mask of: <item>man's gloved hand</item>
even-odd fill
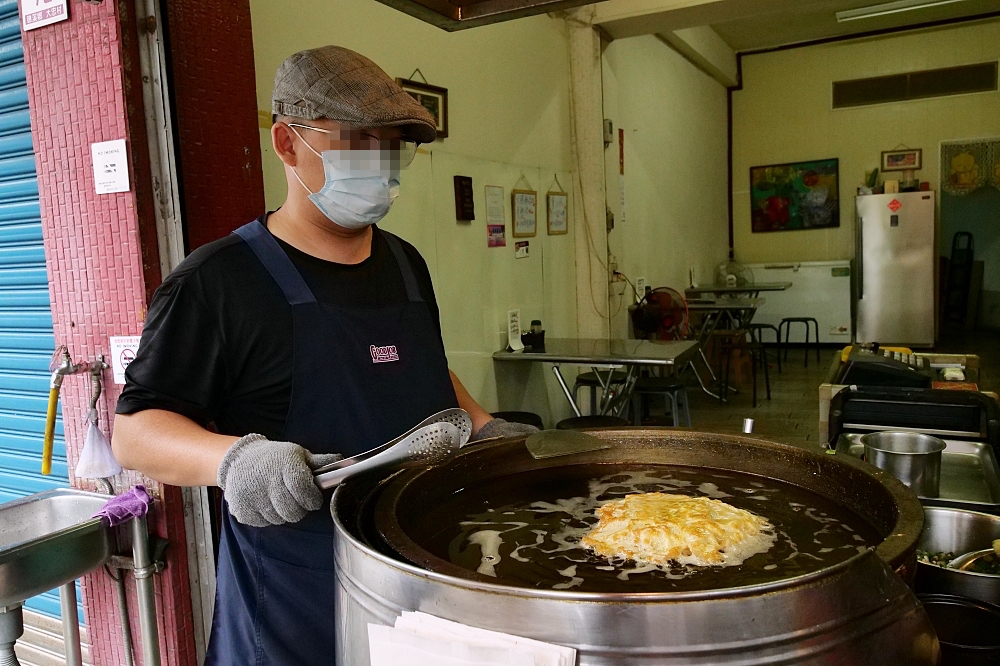
[[[526,424],[509,422],[500,418],[496,418],[484,424],[480,430],[472,437],[470,441],[475,441],[499,437],[508,438],[528,435],[540,431],[534,426]]]
[[[308,512],[320,509],[323,503],[323,494],[314,481],[313,470],[340,459],[339,454],[313,454],[295,443],[270,441],[260,434],[249,434],[236,441],[225,454],[218,471],[218,483],[224,493],[231,515],[242,524],[258,527],[298,522],[304,518]]]

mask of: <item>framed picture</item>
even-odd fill
[[[918,170],[922,168],[922,149],[900,149],[902,150],[884,151],[881,153],[882,171],[897,171]]]
[[[513,189],[512,194],[512,209],[513,229],[512,236],[517,237],[532,237],[536,235],[537,205],[537,192],[533,191]]]
[[[547,192],[547,230],[549,235],[559,235],[568,233],[568,194],[564,192]]]
[[[750,168],[752,232],[764,232],[839,227],[840,223],[838,171],[838,158],[755,167]]]
[[[448,89],[413,80],[397,78],[396,82],[409,94],[413,97],[434,117],[437,125],[437,138],[442,139],[448,137]]]

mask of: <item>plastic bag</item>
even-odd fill
[[[113,454],[110,442],[98,426],[96,410],[92,410],[88,416],[88,427],[84,446],[75,470],[76,478],[92,479],[112,477],[120,473],[122,469]]]

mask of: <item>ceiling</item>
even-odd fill
[[[551,11],[568,9],[592,2],[592,0],[377,0],[384,4],[448,31],[454,31],[531,16]]]
[[[949,4],[901,12],[878,17],[866,18],[838,23],[835,14],[839,11],[884,4],[888,0],[808,0],[788,3],[779,11],[763,12],[750,16],[710,23],[711,27],[736,51],[748,51],[833,37],[891,29],[1000,12],[1000,0],[966,0]]]

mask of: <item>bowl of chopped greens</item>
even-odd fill
[[[1000,605],[1000,516],[964,510],[936,507],[925,507],[925,526],[917,547],[918,565],[914,584],[916,592],[926,594],[951,594]]]

